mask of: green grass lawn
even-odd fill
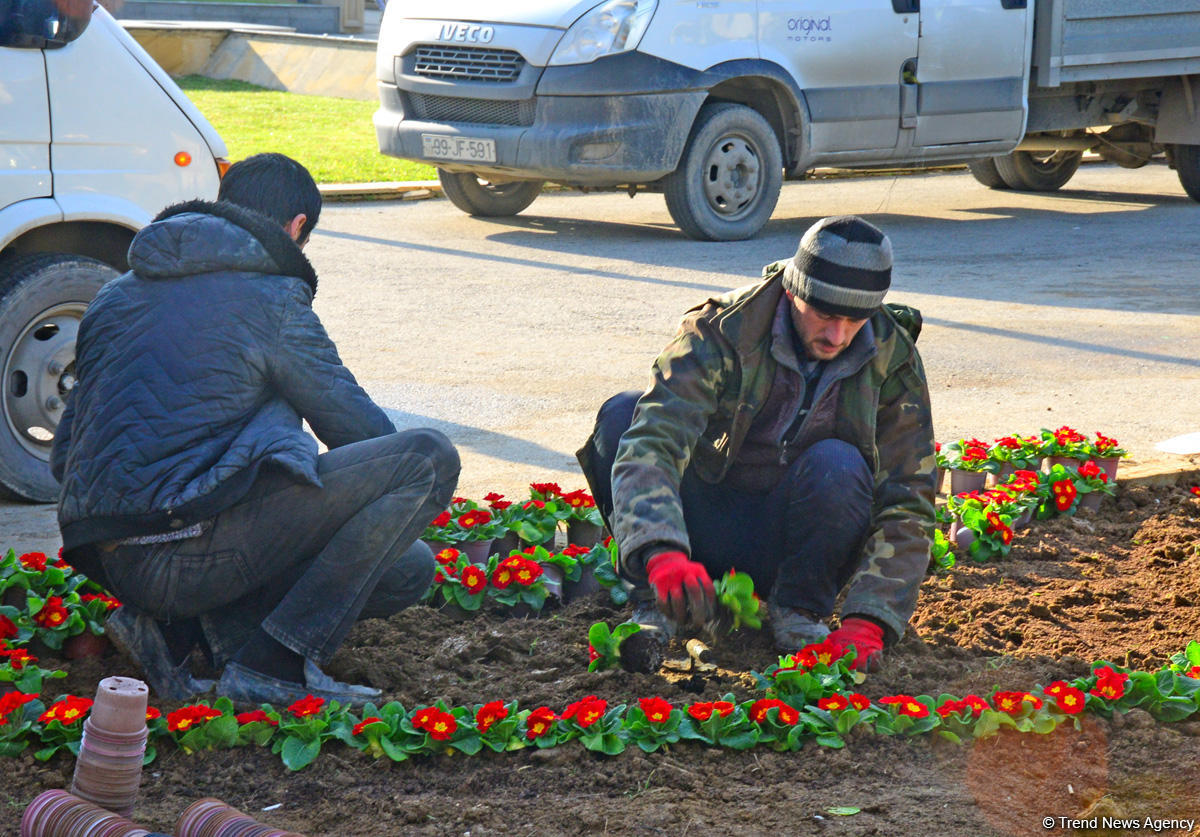
[[[432,166],[380,155],[371,118],[378,106],[376,102],[285,93],[238,81],[215,80],[197,76],[185,76],[176,81],[225,140],[232,162],[263,151],[279,152],[298,160],[308,168],[318,183],[355,183],[383,181],[431,180],[437,178]]]

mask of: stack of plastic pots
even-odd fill
[[[82,741],[71,787],[74,795],[125,817],[131,814],[138,793],[148,733],[146,722],[148,688],[142,681],[123,677],[110,677],[100,681],[90,715],[84,723]]]
[[[205,798],[197,801],[186,809],[177,821],[174,831],[175,837],[305,837],[300,834],[260,823],[242,812],[217,799]]]
[[[51,790],[42,793],[33,800],[23,814],[20,827],[20,837],[157,837],[165,837],[160,834],[62,790]]]

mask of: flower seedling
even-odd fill
[[[594,672],[618,666],[621,660],[620,651],[622,643],[629,637],[641,631],[643,627],[633,622],[619,623],[611,632],[606,623],[597,621],[588,630],[589,654],[588,672]]]
[[[687,710],[680,723],[680,735],[681,739],[702,741],[710,745],[726,747],[737,750],[749,749],[757,743],[760,730],[751,720],[744,707],[735,703],[733,694],[726,694],[722,700],[693,703]]]
[[[654,752],[660,748],[680,740],[680,725],[682,718],[682,712],[674,707],[667,701],[658,697],[640,699],[636,705],[630,707],[625,723],[625,729],[630,740],[647,753]]]
[[[755,629],[762,628],[761,615],[762,603],[754,592],[753,578],[744,573],[738,574],[735,570],[731,570],[713,584],[717,600],[723,607],[731,623],[730,630],[735,630],[743,625]]]

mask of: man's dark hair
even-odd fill
[[[314,180],[306,168],[295,160],[278,153],[262,153],[241,160],[230,167],[221,182],[218,198],[261,213],[283,226],[302,213],[307,217],[301,229],[298,243],[303,244],[317,224],[322,204],[322,199]]]

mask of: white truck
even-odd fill
[[[674,222],[696,239],[731,240],[754,236],[774,210],[783,178],[801,179],[815,167],[899,167],[967,161],[977,179],[993,189],[1054,190],[1068,182],[1088,149],[1121,166],[1137,167],[1164,153],[1189,196],[1200,201],[1200,1],[1190,0],[604,0],[444,0],[438,3],[394,0],[387,6],[378,43],[377,68],[381,105],[374,118],[379,147],[384,154],[432,163],[451,202],[472,215],[510,216],[531,204],[545,180],[580,188],[662,191]]]
[[[74,378],[74,343],[81,315],[102,284],[127,269],[126,252],[135,232],[168,204],[197,197],[216,198],[226,149],[218,134],[153,59],[100,7],[93,9],[91,0],[0,0],[0,388],[0,497],[49,502],[57,499],[59,488],[48,467],[50,445]]]

